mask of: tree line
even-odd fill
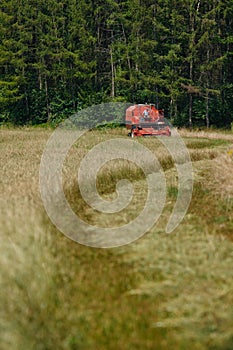
[[[85,0],[1,0],[0,13],[0,123],[26,124],[56,123],[78,111],[91,105],[107,102],[155,103],[157,107],[165,110],[165,115],[177,126],[205,126],[228,127],[233,121],[233,4],[232,0]]]

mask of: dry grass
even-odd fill
[[[220,195],[222,199],[223,198],[229,200],[233,198],[233,175],[232,177],[233,171],[233,157],[231,151],[233,147],[229,149],[229,151],[222,154],[217,158],[216,159],[214,163],[214,173],[216,182],[215,187],[216,193]]]
[[[181,225],[169,236],[163,232],[176,199],[178,181],[172,158],[157,139],[142,139],[138,140],[157,154],[165,171],[167,183],[167,197],[166,206],[157,225],[141,239],[130,245],[108,250],[94,249],[80,245],[68,239],[55,229],[47,217],[42,205],[39,192],[38,174],[41,154],[52,131],[27,129],[23,130],[0,130],[1,174],[0,179],[1,191],[4,195],[0,202],[1,217],[0,278],[1,287],[0,334],[0,349],[29,350],[117,349],[200,350],[229,350],[233,348],[232,307],[233,298],[232,247],[233,227],[232,182],[233,159],[228,151],[232,149],[232,138],[227,134],[227,143],[221,142],[213,144],[213,140],[226,140],[225,135],[220,134],[215,138],[190,134],[185,141],[189,147],[194,169],[195,183],[193,197],[189,211]],[[98,214],[83,202],[74,183],[77,167],[83,155],[97,143],[113,137],[125,137],[126,133],[124,129],[91,131],[87,141],[84,137],[71,150],[64,168],[64,183],[67,195],[73,206],[86,220],[107,226],[120,224],[132,218],[136,211],[140,211],[145,197],[145,180],[141,171],[132,164],[121,162],[107,165],[99,174],[98,189],[108,199],[114,198],[115,183],[125,175],[133,182],[137,195],[122,216]]]
[[[197,131],[190,131],[186,129],[181,129],[180,131],[179,129],[179,134],[183,137],[193,137],[201,139],[214,139],[227,140],[232,142],[233,138],[232,132],[231,131],[219,132],[210,130],[212,129],[207,130]]]

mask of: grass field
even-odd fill
[[[83,246],[65,237],[49,220],[43,206],[39,189],[39,165],[44,148],[52,130],[23,128],[23,129],[0,129],[0,148],[1,170],[0,180],[1,192],[0,209],[1,213],[0,282],[0,350],[7,350],[106,350],[155,350],[233,350],[233,153],[233,135],[219,132],[196,132],[180,131],[191,157],[194,175],[194,186],[192,199],[187,215],[175,231],[169,235],[165,233],[166,224],[176,200],[178,181],[173,159],[157,139],[144,139],[136,140],[153,151],[160,161],[166,176],[167,186],[166,204],[158,223],[140,239],[128,245],[110,249],[100,249]],[[81,158],[97,143],[113,138],[126,137],[127,132],[120,128],[112,130],[100,130],[88,132],[70,151],[64,166],[64,190],[73,210],[90,223],[106,227],[123,224],[139,213],[145,200],[146,187],[144,174],[133,164],[123,161],[106,164],[98,176],[97,187],[102,196],[110,200],[115,196],[115,185],[118,180],[127,177],[133,184],[136,194],[131,203],[122,214],[101,214],[90,208],[82,199],[75,183],[76,170]]]

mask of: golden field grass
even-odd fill
[[[1,174],[0,178],[1,194],[0,208],[1,212],[0,291],[0,349],[25,350],[77,350],[109,350],[153,349],[160,350],[229,350],[233,348],[233,184],[233,135],[220,133],[191,133],[181,129],[181,134],[189,150],[194,172],[194,187],[192,200],[187,214],[182,222],[172,234],[165,234],[166,224],[176,200],[178,180],[172,157],[156,138],[136,140],[153,151],[160,161],[166,176],[167,186],[166,204],[158,223],[142,238],[128,245],[110,249],[99,249],[83,246],[65,237],[50,221],[43,207],[39,189],[39,165],[44,148],[52,130],[26,129],[0,129],[0,144]],[[89,207],[82,199],[75,183],[77,167],[81,159],[96,143],[113,138],[126,137],[127,133],[123,128],[111,130],[99,130],[88,132],[70,151],[64,166],[63,179],[65,192],[74,211],[90,223],[105,227],[122,225],[132,219],[141,211],[145,201],[146,187],[144,174],[132,163],[125,161],[110,162],[101,170],[97,180],[97,187],[102,196],[109,200],[115,198],[115,183],[126,176],[132,183],[136,192],[132,202],[121,214],[101,214]]]

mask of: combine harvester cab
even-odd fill
[[[139,104],[137,105],[133,105],[128,108],[127,107],[125,119],[126,127],[130,131],[129,136],[133,137],[142,136],[140,137],[153,136],[161,136],[159,135],[171,136],[171,131],[170,126],[166,123],[163,110],[156,109],[154,105],[150,104],[151,105],[143,104]]]

